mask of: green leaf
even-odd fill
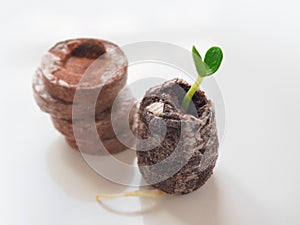
[[[211,47],[206,53],[204,60],[205,65],[206,69],[206,71],[205,76],[209,76],[215,73],[219,68],[221,64],[223,58],[223,54],[222,50],[218,47]]]
[[[206,72],[205,66],[202,60],[202,58],[197,50],[195,46],[193,46],[192,50],[194,63],[198,74],[199,76],[204,77],[206,73]]]
[[[197,81],[193,84],[186,94],[182,102],[182,107],[187,111],[191,102],[192,98],[198,89],[200,85],[204,78],[204,77],[209,76],[216,72],[220,66],[221,62],[222,62],[223,56],[222,50],[218,47],[213,47],[211,48],[207,51],[203,62],[201,57],[195,46],[194,45],[192,49],[194,64],[195,64],[198,75]]]
[[[197,55],[202,62],[202,58],[200,54],[194,45],[192,48],[193,57],[195,55],[196,57]]]

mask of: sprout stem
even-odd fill
[[[185,96],[182,103],[182,106],[185,110],[186,111],[188,110],[189,106],[193,96],[194,96],[195,93],[198,89],[204,78],[205,77],[202,77],[198,75],[198,77],[196,81],[191,87]]]

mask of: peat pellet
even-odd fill
[[[131,132],[131,130],[127,130],[133,126],[134,114],[130,113],[131,112],[136,111],[136,104],[134,104],[135,99],[131,95],[130,93],[123,93],[118,100],[118,104],[115,105],[113,112],[111,108],[103,112],[98,116],[97,120],[90,119],[80,120],[66,120],[53,117],[52,118],[53,123],[56,129],[66,136],[72,139],[75,139],[74,132],[73,128],[76,127],[76,138],[88,141],[92,141],[99,137],[102,139],[112,138],[116,135],[115,132],[116,128],[119,133],[126,132]],[[97,133],[95,133],[95,125],[96,127]],[[114,115],[111,114],[114,113]]]
[[[103,144],[104,148],[100,145],[98,141],[91,141],[81,140],[65,137],[66,140],[69,145],[74,149],[79,150],[79,146],[81,152],[91,154],[97,154],[104,155],[106,151],[110,153],[111,154],[115,154],[126,150],[127,148],[117,137],[113,137],[108,139],[98,140]]]
[[[52,96],[65,102],[72,103],[74,99],[75,93],[78,90],[79,96],[77,93],[76,103],[84,103],[93,100],[95,96],[98,96],[97,102],[101,102],[108,98],[113,99],[124,86],[127,79],[127,61],[126,57],[120,48],[116,45],[107,41],[95,39],[83,39],[76,39],[60,42],[50,49],[47,54],[43,57],[41,64],[42,78],[46,89]],[[98,94],[101,89],[100,95]]]
[[[195,93],[190,106],[187,112],[181,107],[181,103],[184,96],[191,86],[184,81],[178,78],[166,82],[163,84],[152,88],[148,90],[140,104],[138,115],[138,125],[137,134],[140,139],[137,144],[137,155],[139,168],[146,182],[159,189],[169,194],[179,195],[189,193],[201,187],[209,178],[212,175],[218,155],[218,141],[216,125],[214,108],[210,100],[207,99],[204,92],[199,90]],[[152,138],[154,133],[156,138]],[[160,141],[157,145],[158,139]]]
[[[42,78],[42,73],[41,69],[38,69],[35,74],[33,80],[33,85],[34,97],[37,103],[41,110],[50,114],[56,118],[68,120],[77,119],[82,119],[94,116],[98,117],[102,115],[100,114],[105,111],[111,107],[115,98],[108,98],[101,101],[96,102],[96,105],[89,103],[91,102],[81,103],[76,105],[77,110],[76,111],[76,115],[72,116],[72,112],[74,104],[63,101],[52,96],[45,88]]]

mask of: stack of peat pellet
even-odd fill
[[[37,103],[41,110],[50,114],[55,128],[64,135],[68,144],[72,147],[86,153],[97,153],[106,149],[111,154],[119,152],[127,148],[119,140],[115,134],[111,119],[111,113],[113,104],[121,89],[125,86],[127,78],[127,58],[118,46],[107,41],[95,39],[74,39],[57,43],[54,47],[51,48],[43,58],[40,66],[36,72],[33,81],[34,96]],[[129,117],[125,118],[126,114],[128,108],[133,106],[134,100],[129,93],[126,94],[119,97],[118,109],[118,115],[114,117],[117,121],[114,124],[121,126],[127,122],[131,125],[133,121]],[[76,112],[74,114],[74,108],[76,108]],[[73,131],[76,126],[76,132]],[[100,139],[102,144],[98,143]],[[127,129],[124,133],[126,136]]]

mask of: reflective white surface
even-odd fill
[[[1,149],[0,170],[1,181],[0,192],[1,224],[43,225],[64,224],[150,224],[186,224],[251,225],[255,224],[292,225],[299,224],[300,190],[299,162],[300,108],[299,68],[300,50],[299,2],[291,0],[283,1],[260,0],[192,1],[88,1],[29,1],[3,1],[0,8],[1,46],[0,67],[1,77],[0,100],[0,145]],[[96,203],[95,194],[102,192],[115,193],[133,189],[112,183],[98,176],[84,162],[79,153],[71,150],[53,127],[48,115],[40,112],[33,99],[31,87],[31,79],[43,53],[57,41],[76,37],[97,37],[110,40],[120,45],[127,44],[135,41],[150,40],[166,41],[190,49],[193,44],[203,51],[212,45],[222,46],[224,53],[224,62],[216,77],[223,94],[226,110],[226,125],[225,138],[220,147],[220,156],[214,175],[203,188],[187,196],[152,199],[126,198],[106,201],[109,209]],[[123,157],[131,161],[130,154]]]

